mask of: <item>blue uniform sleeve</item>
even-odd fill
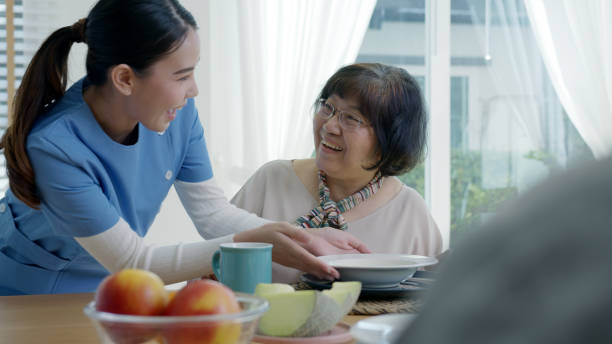
[[[179,171],[177,175],[177,179],[186,182],[200,182],[212,178],[213,173],[207,149],[204,135],[204,131],[192,99],[190,99],[188,105],[188,106],[192,107],[194,116],[190,124],[186,153]]]
[[[119,214],[104,193],[100,184],[96,179],[96,171],[93,166],[87,163],[87,152],[81,152],[74,148],[69,152],[64,147],[70,147],[70,144],[61,144],[63,138],[56,138],[52,141],[42,137],[30,137],[28,144],[28,152],[35,174],[35,179],[41,202],[41,210],[50,223],[54,233],[77,237],[90,236],[100,233],[116,224],[119,219]]]

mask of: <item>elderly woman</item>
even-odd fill
[[[233,204],[268,219],[291,222],[303,227],[332,227],[349,232],[364,242],[373,252],[411,254],[434,256],[440,254],[442,247],[441,235],[422,197],[413,189],[405,185],[396,177],[412,169],[422,158],[426,141],[427,117],[418,83],[405,70],[387,65],[363,63],[346,66],[340,69],[328,80],[315,103],[313,126],[316,155],[314,159],[272,161],[261,167],[232,199]],[[278,282],[294,282],[299,275],[298,271],[276,265],[274,269],[273,279]]]

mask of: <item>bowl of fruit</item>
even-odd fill
[[[258,325],[258,321],[268,309],[269,305],[265,299],[246,294],[236,293],[221,283],[210,280],[198,280],[189,282],[179,290],[171,291],[166,290],[162,281],[157,275],[147,271],[135,269],[126,269],[113,274],[104,279],[96,291],[94,300],[85,306],[84,312],[93,323],[102,343],[132,344],[141,343],[232,343],[237,344],[250,343]]]

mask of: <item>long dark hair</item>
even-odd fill
[[[146,74],[148,67],[166,55],[177,49],[185,38],[190,27],[196,29],[197,25],[192,15],[175,0],[99,0],[92,9],[87,17],[70,26],[61,28],[54,32],[44,41],[27,68],[13,101],[13,111],[10,124],[0,142],[0,147],[4,152],[10,188],[15,196],[32,208],[39,208],[40,202],[35,183],[35,177],[26,149],[27,137],[38,117],[50,110],[53,106],[64,94],[67,84],[67,60],[72,44],[76,42],[85,42],[88,46],[86,65],[88,81],[93,85],[102,85],[106,83],[108,69],[119,64],[127,64],[136,72],[142,75]]]
[[[327,81],[319,95],[318,99],[326,99],[335,94],[342,98],[351,98],[359,103],[359,110],[370,122],[376,135],[378,152],[381,157],[373,166],[363,167],[368,170],[379,170],[383,176],[391,176],[403,174],[416,166],[422,159],[426,150],[428,116],[426,110],[421,90],[417,82],[408,72],[401,68],[377,63],[360,63],[342,67],[333,75]]]

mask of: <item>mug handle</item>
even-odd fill
[[[212,265],[213,271],[218,281],[221,281],[220,264],[220,250],[216,250],[212,258]]]

